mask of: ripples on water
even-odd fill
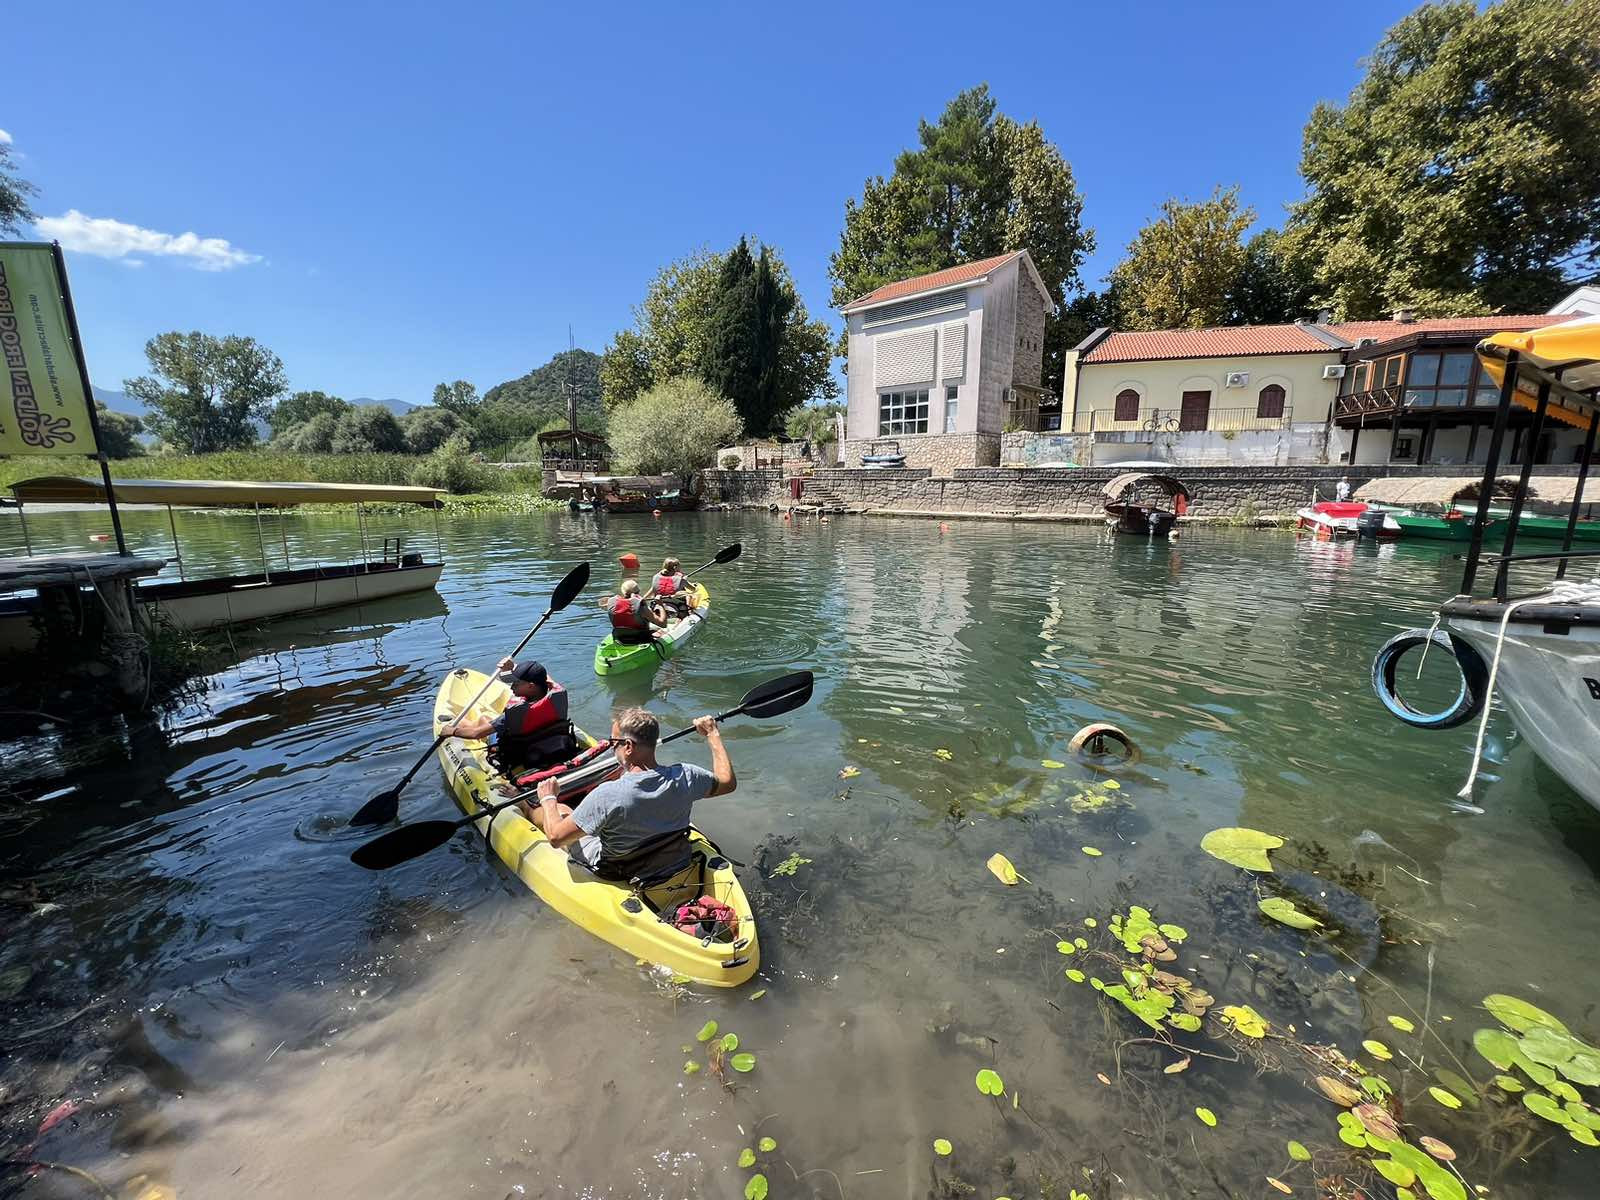
[[[88,1104],[39,1142],[38,1155],[89,1166],[116,1182],[146,1170],[190,1196],[372,1195],[736,1196],[745,1178],[732,1164],[758,1122],[781,1143],[772,1195],[835,1194],[857,1197],[926,1195],[933,1136],[956,1142],[955,1170],[988,1194],[1037,1195],[1030,1171],[1095,1168],[1093,1196],[1175,1194],[1172,1171],[1254,1192],[1287,1137],[1336,1145],[1326,1106],[1287,1084],[1207,1064],[1170,1079],[1141,1050],[1124,1051],[1124,1068],[1156,1089],[1098,1084],[1116,1071],[1114,1042],[1090,994],[1062,980],[1058,932],[1133,901],[1191,929],[1184,962],[1209,952],[1212,989],[1351,1048],[1400,1002],[1350,963],[1371,964],[1415,1006],[1455,1017],[1444,1036],[1460,1050],[1484,992],[1519,991],[1593,1034],[1592,981],[1562,962],[1572,947],[1595,944],[1599,821],[1513,740],[1475,818],[1446,805],[1466,770],[1471,731],[1427,735],[1389,721],[1366,688],[1371,653],[1392,630],[1422,623],[1456,584],[1457,564],[1428,547],[1323,546],[1274,534],[1195,530],[1175,545],[1105,537],[1095,528],[866,518],[789,524],[759,514],[595,522],[565,515],[452,519],[441,591],[241,634],[238,660],[167,722],[98,738],[98,721],[0,750],[3,848],[4,1136],[16,1145],[63,1096]],[[543,908],[468,838],[380,876],[350,867],[344,815],[401,774],[424,745],[436,680],[453,665],[489,665],[534,623],[564,570],[584,557],[597,564],[592,592],[549,623],[533,649],[569,687],[579,722],[598,728],[613,705],[650,701],[670,728],[728,706],[761,679],[802,666],[819,674],[810,708],[778,723],[729,723],[741,790],[697,810],[739,861],[762,917],[767,996],[681,995]],[[1249,883],[1196,849],[1206,829],[1237,822],[1290,836],[1298,859],[1369,872],[1411,936],[1381,947],[1373,923],[1298,955],[1303,937],[1260,924]],[[714,616],[689,653],[646,675],[599,681],[588,665],[605,620],[594,606],[623,550],[699,563],[736,538],[746,543],[739,563],[706,571]],[[1074,813],[1069,798],[1107,772],[1070,761],[1065,742],[1089,720],[1115,720],[1143,746],[1142,763],[1109,769],[1128,805]],[[762,1064],[733,1097],[683,1073],[681,1046],[708,1016],[737,1031]],[[237,517],[185,514],[180,526],[194,566],[249,565],[255,527]],[[1585,1195],[1565,1149],[1496,1182],[1497,1195]],[[349,556],[353,521],[289,515],[282,530],[294,555]],[[31,520],[36,544],[80,549],[94,518],[74,513]],[[453,815],[437,774],[426,767],[405,794],[406,817]],[[1184,1116],[1199,1103],[1222,1116],[1208,1169],[1195,1164]],[[975,1094],[972,1073],[992,1061],[1025,1106],[1009,1115]],[[162,552],[166,515],[130,513],[134,544]],[[1002,849],[1033,883],[1003,890],[982,866]],[[795,852],[814,860],[791,878],[762,879],[755,866]],[[67,1194],[72,1181],[48,1177],[29,1194]],[[378,538],[407,522],[376,518]]]

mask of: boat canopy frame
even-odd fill
[[[1510,413],[1515,406],[1534,408],[1529,440],[1536,445],[1549,419],[1587,430],[1560,552],[1516,554],[1518,527],[1529,496],[1534,455],[1526,454],[1505,526],[1504,541],[1498,554],[1488,555],[1495,568],[1492,598],[1503,603],[1508,599],[1510,566],[1546,560],[1557,562],[1556,580],[1564,579],[1570,561],[1600,557],[1600,551],[1573,551],[1572,545],[1583,502],[1584,488],[1600,435],[1600,317],[1586,317],[1524,333],[1498,333],[1480,342],[1476,350],[1486,373],[1501,384],[1460,590],[1462,596],[1471,597],[1484,557],[1486,525]]]
[[[1158,485],[1169,500],[1173,501],[1173,511],[1183,516],[1192,500],[1191,494],[1181,480],[1166,474],[1140,471],[1121,474],[1110,479],[1102,488],[1104,506],[1107,512],[1119,512],[1129,503],[1127,496],[1140,486],[1148,482]]]

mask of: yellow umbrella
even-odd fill
[[[1486,373],[1498,384],[1503,384],[1507,353],[1515,350],[1519,355],[1516,402],[1532,409],[1540,384],[1552,384],[1547,415],[1566,424],[1586,429],[1600,404],[1595,391],[1600,388],[1600,316],[1585,316],[1533,331],[1498,333],[1480,342],[1476,350]]]

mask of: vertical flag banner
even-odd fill
[[[0,455],[95,455],[98,450],[88,388],[71,332],[75,326],[53,246],[35,243],[0,243]]]

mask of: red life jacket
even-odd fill
[[[711,896],[707,895],[679,907],[672,921],[678,929],[695,937],[714,937],[723,933],[730,942],[737,934],[740,920],[734,910]]]
[[[609,613],[614,629],[639,630],[649,628],[639,615],[640,600],[636,597],[617,596],[610,605]]]
[[[656,594],[663,596],[669,596],[678,593],[680,589],[681,574],[674,575],[657,575]]]

